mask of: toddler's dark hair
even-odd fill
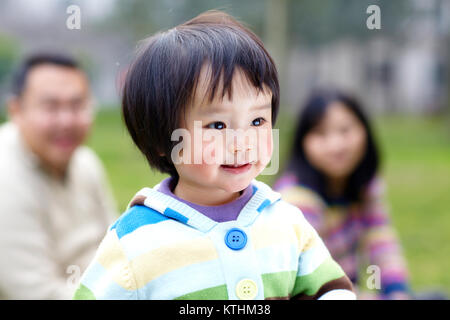
[[[233,73],[237,68],[241,70],[250,83],[259,91],[270,90],[272,94],[272,123],[275,123],[279,107],[279,85],[277,72],[274,62],[264,47],[262,41],[252,32],[226,13],[214,10],[203,13],[191,20],[167,31],[159,33],[145,40],[144,46],[128,70],[123,89],[122,110],[125,124],[134,142],[147,159],[151,167],[175,177],[179,177],[170,158],[172,148],[178,141],[171,141],[172,132],[180,126],[180,120],[195,94],[200,73],[204,66],[209,67],[210,76],[205,98],[210,102],[217,96],[222,98],[227,94],[232,98],[232,87]]]

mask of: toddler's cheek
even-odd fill
[[[211,143],[204,145],[202,152],[202,164],[207,165],[212,165],[216,164],[217,165],[222,163],[221,160],[221,155],[222,153],[220,149],[218,150],[216,145],[214,143]]]
[[[192,175],[193,176],[198,178],[200,177],[207,180],[212,174],[215,166],[214,165],[210,165],[203,163],[201,164],[193,164],[189,166],[189,169]]]
[[[271,131],[267,131],[260,135],[260,138],[258,152],[258,158],[260,162],[264,165],[266,165],[269,163],[272,156],[273,150],[273,140],[272,133]]]
[[[193,179],[197,180],[199,182],[206,184],[212,185],[216,185],[221,184],[217,180],[220,169],[217,165],[200,164],[196,164],[191,168],[190,173]]]

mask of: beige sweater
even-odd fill
[[[76,283],[92,258],[108,226],[116,216],[116,210],[101,163],[92,151],[86,147],[80,147],[73,155],[65,181],[55,180],[40,167],[38,159],[25,146],[15,125],[8,123],[0,126],[0,299],[62,299],[71,298]]]

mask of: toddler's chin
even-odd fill
[[[218,169],[221,173],[219,181],[221,185],[222,190],[224,190],[229,193],[234,193],[239,192],[247,188],[251,183],[253,179],[257,177],[260,172],[264,169],[260,162],[252,163],[251,168],[244,172],[235,174],[231,174],[228,172],[224,173],[223,169],[219,167]]]
[[[244,179],[239,179],[239,181],[233,181],[225,182],[223,186],[223,187],[226,191],[230,193],[234,193],[239,192],[247,188],[250,184],[252,180],[251,178],[242,178]]]

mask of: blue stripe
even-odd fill
[[[187,223],[189,219],[183,215],[176,211],[172,209],[167,207],[164,212],[164,215],[168,217],[179,221],[186,224]]]
[[[388,295],[392,293],[393,292],[397,291],[408,293],[409,291],[408,285],[406,283],[400,282],[396,282],[385,286],[382,288],[382,292],[384,295]]]
[[[258,212],[260,212],[271,203],[270,202],[267,198],[266,201],[265,199],[257,209]]]
[[[132,207],[121,216],[111,228],[112,229],[116,228],[116,232],[119,239],[127,234],[132,232],[138,228],[142,226],[150,224],[154,224],[169,219],[157,211],[145,206],[140,205],[136,205]]]

